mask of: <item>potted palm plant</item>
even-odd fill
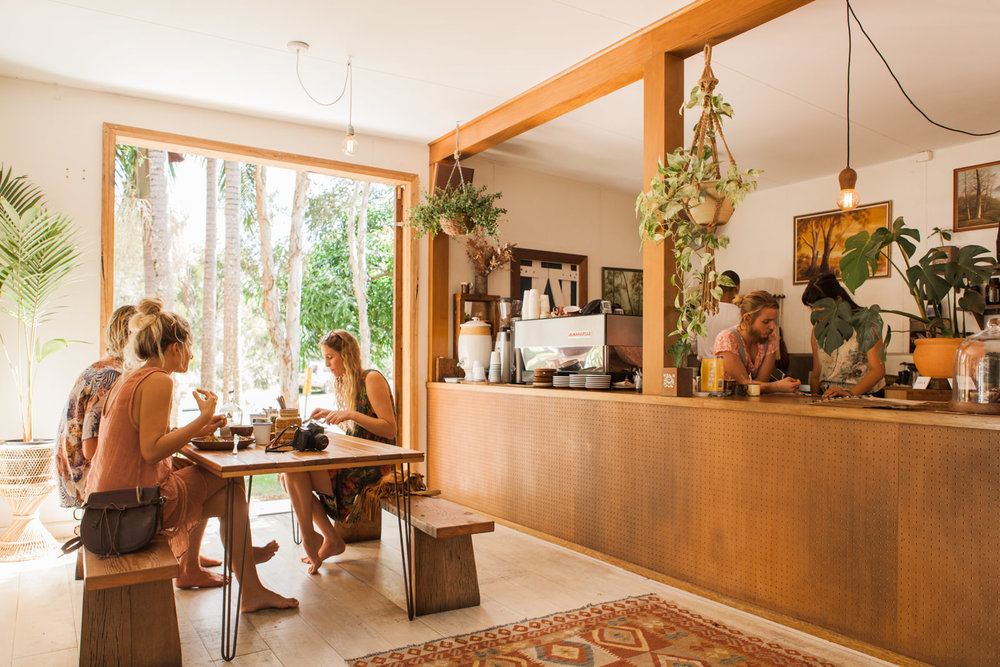
[[[42,341],[41,329],[51,318],[57,308],[56,299],[59,290],[67,283],[75,269],[79,268],[78,232],[73,222],[61,214],[51,212],[45,207],[41,191],[23,176],[12,176],[9,167],[6,172],[0,171],[0,311],[14,320],[13,335],[0,333],[0,343],[14,381],[14,389],[17,394],[23,441],[33,441],[33,420],[32,407],[38,368],[42,361],[54,352],[68,345],[70,341],[62,337]]]
[[[830,354],[854,335],[858,336],[859,351],[866,353],[884,333],[883,359],[894,329],[885,326],[881,314],[887,312],[903,316],[923,328],[925,337],[915,341],[914,361],[922,375],[930,377],[951,377],[954,354],[967,332],[965,313],[984,314],[985,302],[979,287],[988,280],[994,269],[996,261],[984,246],[972,245],[946,249],[932,246],[923,256],[915,259],[920,232],[906,226],[903,217],[898,217],[889,228],[881,228],[870,234],[865,230],[847,239],[839,266],[844,286],[853,293],[876,272],[880,257],[885,256],[904,282],[915,307],[913,312],[869,306],[852,312],[847,303],[824,299],[817,302],[811,315],[817,343]],[[943,242],[951,239],[950,232],[936,228],[931,233]],[[893,247],[901,260],[901,265],[887,251]]]
[[[639,228],[642,241],[658,243],[669,239],[673,244],[675,271],[670,283],[678,289],[674,305],[678,312],[677,328],[670,334],[676,337],[671,350],[676,368],[682,366],[696,338],[705,335],[706,314],[715,312],[723,287],[733,286],[715,270],[714,251],[728,246],[729,238],[717,232],[717,227],[725,224],[746,195],[754,190],[759,172],[753,169],[741,171],[733,160],[722,133],[722,117],[732,118],[734,108],[714,92],[717,82],[710,68],[711,47],[705,46],[706,66],[698,86],[693,89],[685,107],[690,109],[701,106],[702,112],[694,128],[694,139],[690,151],[680,147],[666,156],[666,164],[659,163],[658,175],[651,180],[649,190],[639,195],[635,206],[640,218]],[[727,148],[728,164],[724,169],[717,150],[718,140]]]

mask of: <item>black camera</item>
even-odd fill
[[[319,451],[324,449],[329,445],[329,440],[323,427],[315,423],[311,423],[303,427],[297,427],[293,435],[291,443],[293,448],[298,451]]]

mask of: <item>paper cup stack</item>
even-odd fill
[[[494,350],[491,354],[490,364],[488,374],[488,381],[491,383],[499,383],[501,379],[500,351]]]

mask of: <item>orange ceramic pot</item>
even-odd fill
[[[916,347],[913,355],[913,359],[919,373],[923,376],[935,378],[951,378],[953,374],[954,361],[955,353],[965,338],[925,338],[915,340]]]

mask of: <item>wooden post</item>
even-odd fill
[[[436,357],[450,357],[449,333],[450,325],[449,248],[450,237],[444,234],[440,234],[428,240],[428,347],[429,351],[428,364],[428,378],[433,377],[434,361]],[[448,166],[441,163],[431,163],[430,168],[430,191],[434,190],[438,182],[439,171]]]
[[[647,241],[643,247],[643,393],[659,395],[661,391],[663,368],[673,364],[673,359],[666,353],[673,339],[668,335],[675,327],[677,318],[674,303],[676,288],[669,283],[674,267],[672,241],[656,244]],[[684,101],[683,59],[665,53],[649,59],[644,68],[644,113],[643,190],[648,189],[651,179],[658,175],[658,162],[684,142],[683,116],[677,113]]]

